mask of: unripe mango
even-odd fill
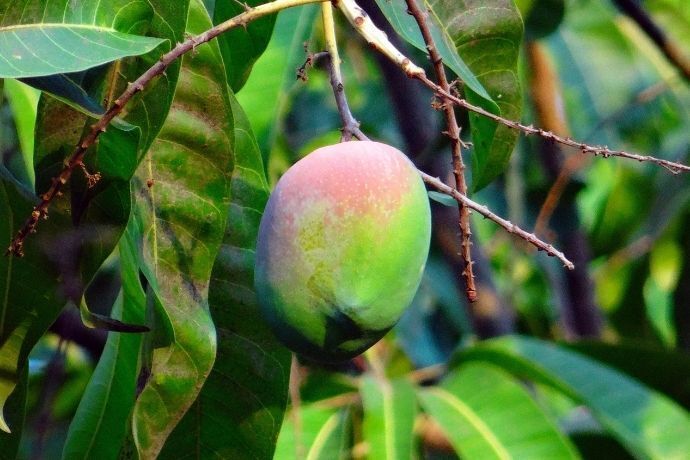
[[[377,142],[358,141],[342,143],[318,149],[293,165],[280,179],[269,200],[261,221],[256,251],[255,284],[262,312],[278,338],[293,350],[313,359],[331,361],[347,359],[361,353],[381,338],[397,321],[416,293],[428,255],[431,227],[429,203],[424,185],[411,161],[397,149]]]

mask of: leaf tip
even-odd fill
[[[5,420],[4,414],[2,410],[0,410],[0,430],[1,430],[9,434],[11,431]]]

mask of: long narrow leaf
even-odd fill
[[[295,78],[295,70],[304,62],[305,56],[302,44],[310,39],[314,23],[319,10],[318,5],[304,5],[303,7],[285,10],[278,17],[271,40],[266,51],[256,63],[253,71],[243,88],[236,96],[241,106],[253,108],[247,114],[261,150],[267,156],[270,152],[282,127],[282,123],[285,116],[291,90],[302,83]]]
[[[454,38],[446,27],[440,22],[438,14],[428,14],[427,19],[427,24],[445,65],[449,67],[473,92],[485,99],[485,103],[492,103],[491,97],[477,77],[469,68],[455,47]],[[426,46],[416,21],[407,11],[407,6],[404,0],[375,0],[378,6],[396,31],[409,43],[421,51],[427,52]],[[431,6],[425,1],[424,5],[427,9]],[[459,11],[457,4],[452,7]],[[434,13],[433,9],[428,12]]]
[[[208,291],[212,268],[220,247],[226,222],[226,211],[230,195],[230,175],[233,165],[233,118],[223,66],[217,46],[209,44],[198,47],[195,53],[184,56],[178,85],[168,118],[137,173],[135,218],[143,241],[141,268],[148,281],[156,315],[152,334],[150,376],[139,396],[134,409],[133,432],[139,455],[144,458],[152,458],[158,455],[169,435],[196,399],[212,367],[216,353],[216,331],[209,312]],[[205,8],[200,1],[193,1],[190,5],[187,33],[198,33],[208,28]]]
[[[118,458],[127,433],[127,426],[134,403],[139,367],[139,353],[143,335],[110,332],[105,347],[82,398],[67,435],[67,439],[63,451],[63,458],[71,460],[96,458],[105,460]],[[119,245],[120,262],[123,290],[113,310],[113,316],[127,322],[142,323],[144,319],[145,307],[145,295],[140,284],[137,260],[131,232],[127,232]]]
[[[39,93],[28,86],[21,83],[15,80],[7,79],[5,81],[4,92],[12,110],[17,132],[17,135],[21,149],[21,155],[22,161],[18,163],[12,171],[16,177],[26,185],[29,189],[33,189],[35,184],[35,176],[33,168],[34,136],[34,129],[36,121],[36,115]]]
[[[406,380],[386,380],[372,376],[368,376],[362,379],[361,391],[364,411],[363,428],[363,436],[366,443],[369,458],[392,460],[409,460],[412,456],[414,445],[413,430],[417,407],[413,384]]]
[[[541,410],[525,390],[510,375],[491,365],[471,363],[463,366],[451,373],[440,386],[421,390],[419,396],[423,407],[438,423],[458,453],[468,459],[500,459],[525,458],[574,459],[578,457],[575,449]]]
[[[235,162],[231,182],[231,201],[227,207],[228,221],[221,249],[213,269],[209,295],[211,311],[218,336],[218,350],[213,369],[194,405],[172,434],[160,458],[210,458],[271,458],[273,453],[287,402],[287,392],[290,364],[290,353],[277,341],[260,316],[253,286],[254,253],[259,223],[268,195],[268,190],[260,154],[246,116],[231,94],[229,95],[233,113],[235,140],[234,148]]]
[[[87,69],[125,57],[146,54],[164,41],[158,38],[140,36],[119,32],[112,28],[87,24],[68,24],[44,22],[37,24],[14,24],[5,22],[0,10],[0,78],[25,78],[73,72]]]
[[[274,24],[276,19],[276,15],[270,15],[247,24],[244,28],[235,28],[221,35],[218,40],[224,63],[229,84],[232,90],[236,92],[240,91],[249,76],[253,65],[266,48],[270,39]],[[213,18],[214,25],[225,21],[245,11],[246,8],[268,3],[268,0],[249,0],[243,3],[231,1],[216,1]]]
[[[553,386],[575,400],[587,405],[608,431],[629,449],[630,453],[640,458],[686,458],[690,448],[690,415],[666,397],[646,387],[630,377],[578,354],[540,340],[523,337],[510,337],[484,342],[459,355],[460,361],[478,360],[501,364],[519,375]]]
[[[517,60],[521,45],[523,26],[519,13],[512,0],[418,0],[428,13],[426,21],[443,61],[463,81],[466,97],[470,102],[509,119],[519,120],[521,108],[521,93],[517,72]],[[472,183],[475,190],[485,186],[505,169],[517,138],[516,132],[474,114],[469,115],[474,148],[472,159]],[[427,51],[415,20],[407,14],[405,0],[376,0],[379,7],[398,33],[411,44],[421,50]]]
[[[351,442],[351,409],[347,407],[337,409],[320,407],[317,403],[299,408],[297,412],[290,413],[280,433],[274,458],[278,460],[298,459],[302,458],[308,460],[345,460],[351,458],[350,452]]]
[[[25,257],[21,258],[2,256],[0,260],[0,430],[7,432],[20,430],[16,420],[11,420],[11,409],[5,414],[7,401],[14,392],[27,365],[27,358],[30,351],[57,315],[63,305],[57,293],[58,284],[58,271],[45,248],[41,246],[41,235],[37,235],[32,246],[25,248]],[[14,179],[4,166],[0,166],[0,240],[10,241],[18,224],[32,211],[33,198],[30,192]],[[58,215],[44,226],[45,234],[55,237],[61,236],[68,223]],[[1,437],[0,452],[5,448],[4,442],[13,443],[12,438]]]
[[[16,460],[19,447],[23,432],[23,426],[25,422],[27,393],[28,389],[28,366],[26,366],[21,375],[16,389],[9,398],[3,412],[8,424],[14,428],[11,433],[0,431],[0,460]]]
[[[520,120],[522,101],[521,90],[517,70],[518,58],[521,48],[523,26],[521,18],[513,0],[424,0],[428,7],[443,25],[443,29],[451,36],[459,53],[499,107],[501,116],[514,120]],[[483,117],[471,113],[470,120],[473,141],[472,172],[472,188],[477,190],[485,186],[505,170],[517,138],[517,132],[504,126],[499,126]],[[468,91],[465,96],[473,104],[484,105],[484,98],[475,91]]]
[[[98,159],[87,155],[89,166],[96,165],[103,175],[103,179],[94,190],[87,191],[85,185],[77,181],[64,189],[65,195],[54,202],[49,221],[41,223],[38,235],[31,237],[25,247],[26,257],[22,259],[0,257],[0,282],[3,302],[0,306],[0,334],[2,369],[0,380],[0,407],[4,405],[26,363],[28,353],[58,315],[67,298],[78,301],[94,273],[113,249],[127,221],[130,202],[128,182],[139,158],[147,148],[163,121],[174,89],[178,66],[173,64],[162,78],[131,107],[126,118],[135,128],[130,130],[112,129],[102,136],[98,148]],[[4,2],[0,7],[0,20],[3,25],[25,24],[42,21],[69,21],[109,27],[115,24],[123,28],[147,28],[149,33],[172,43],[182,40],[186,16],[186,2],[148,1],[150,8],[132,9],[128,0],[114,0],[110,2],[82,2],[77,5],[68,0],[58,0],[44,3],[27,0]],[[72,109],[41,112],[39,108],[35,154],[37,187],[41,193],[62,163],[67,152],[71,151],[87,120],[82,117],[79,125]],[[20,193],[18,188],[3,181],[7,205],[0,205],[3,238],[8,242],[29,213],[37,197]],[[101,89],[117,91],[134,74],[138,75],[147,64],[137,57],[118,67],[117,77],[108,81],[120,87],[106,87]],[[163,25],[153,14],[153,7],[166,21]],[[0,420],[0,428],[8,429]]]

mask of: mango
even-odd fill
[[[298,161],[281,177],[269,199],[260,224],[255,263],[255,285],[262,313],[276,336],[293,351],[319,361],[340,361],[356,356],[382,338],[394,325],[411,302],[420,283],[430,244],[431,222],[429,203],[425,187],[414,166],[402,152],[385,144],[368,141],[353,141],[320,148]]]

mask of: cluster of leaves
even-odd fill
[[[476,221],[482,276],[481,303],[472,309],[462,303],[452,269],[456,250],[444,235],[455,234],[455,219],[444,218],[453,208],[435,209],[435,244],[420,291],[396,330],[363,359],[343,366],[290,365],[291,354],[273,338],[258,315],[253,287],[254,248],[258,225],[272,182],[304,152],[338,139],[338,118],[324,74],[312,69],[308,85],[295,82],[294,71],[304,60],[303,42],[319,49],[318,6],[305,5],[230,31],[174,63],[133,101],[87,153],[85,169],[102,174],[92,189],[78,170],[26,247],[26,257],[0,257],[0,458],[29,454],[70,458],[388,458],[441,457],[453,451],[467,458],[565,458],[592,457],[684,458],[690,450],[690,359],[676,350],[690,343],[683,282],[690,272],[683,264],[686,185],[656,169],[603,161],[580,167],[559,202],[553,225],[564,243],[586,234],[580,249],[590,252],[596,304],[605,313],[606,333],[621,343],[556,344],[553,340],[578,335],[567,322],[575,298],[591,292],[588,285],[578,291],[557,266],[529,254],[486,222]],[[688,149],[690,93],[632,25],[596,1],[512,0],[424,0],[432,30],[448,68],[462,81],[466,99],[504,117],[518,120],[524,98],[528,120],[540,111],[530,83],[532,68],[520,59],[524,17],[527,46],[541,46],[565,89],[556,93],[574,137],[682,161]],[[90,124],[128,85],[175,44],[245,10],[233,1],[71,1],[22,0],[0,5],[0,82],[6,103],[0,106],[0,238],[8,243]],[[537,141],[518,142],[516,133],[470,114],[466,119],[474,146],[471,157],[474,191],[526,227],[532,226],[551,183],[547,162],[534,159],[546,148]],[[382,79],[377,63],[346,25],[338,31],[347,54],[344,70],[352,109],[370,136],[403,147],[407,137],[382,94],[396,85]],[[79,311],[84,324],[111,330],[92,370],[90,357],[46,332],[61,312]],[[376,4],[418,61],[424,60],[422,38],[403,1],[378,0],[365,5],[373,14]],[[656,18],[687,40],[690,22],[679,1],[647,1]],[[479,325],[486,319],[509,324],[500,331],[524,334],[487,340]],[[443,158],[443,136],[436,132],[418,160]],[[634,97],[661,80],[664,86],[650,99]],[[292,376],[292,404],[283,424]],[[434,125],[432,108],[422,107]]]

